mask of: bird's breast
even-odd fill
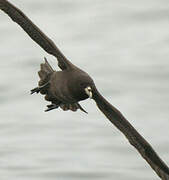
[[[50,80],[50,84],[48,92],[55,98],[65,103],[75,103],[76,101],[76,99],[74,99],[69,89],[68,84],[68,79],[69,79],[64,72],[65,71],[57,71],[59,72],[54,72],[51,77]]]

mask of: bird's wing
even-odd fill
[[[105,99],[97,90],[96,91],[93,96],[94,101],[95,100],[98,107],[102,112],[110,121],[113,124],[124,134],[129,141],[131,145],[133,145],[138,151],[141,155],[149,164],[154,170],[161,179],[165,180],[169,180],[169,170],[168,166],[164,163],[153,149],[149,143],[139,134],[136,130],[126,119],[122,114]]]
[[[66,58],[56,46],[53,41],[49,38],[33,23],[24,13],[9,2],[6,0],[0,0],[0,9],[4,11],[13,21],[20,25],[27,34],[48,53],[56,57],[58,61],[58,66],[63,70],[70,68],[73,66],[74,66],[71,62],[66,59]]]

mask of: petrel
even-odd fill
[[[86,112],[81,106],[79,102],[88,98],[92,99],[96,102],[97,106],[101,111],[110,121],[113,124],[124,134],[130,143],[130,144],[134,146],[141,155],[149,164],[161,179],[169,180],[169,170],[168,166],[164,163],[151,146],[137,131],[117,109],[112,105],[100,94],[95,85],[91,77],[85,72],[70,62],[62,53],[56,46],[53,41],[46,36],[23,12],[6,0],[0,0],[0,9],[6,13],[13,21],[20,25],[27,34],[48,53],[56,57],[58,62],[58,65],[61,71],[56,71],[51,67],[46,59],[41,65],[40,71],[38,72],[40,79],[37,87],[31,90],[32,94],[36,92],[45,95],[45,99],[50,102],[46,110],[47,111],[60,107],[64,110],[68,110],[75,111],[79,109]]]

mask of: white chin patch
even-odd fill
[[[86,87],[85,90],[86,94],[88,95],[91,100],[92,97],[92,91],[91,87]]]

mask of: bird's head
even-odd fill
[[[92,99],[93,97],[93,87],[95,87],[94,83],[92,79],[87,73],[81,72],[80,73],[76,73],[75,76],[71,77],[70,84],[71,92],[74,98],[78,101],[84,100],[88,98]]]
[[[93,95],[92,88],[94,83],[90,81],[85,81],[87,82],[80,82],[78,86],[78,89],[80,93],[82,98],[85,99],[89,98],[92,99]]]
[[[81,99],[82,100],[89,98],[92,99],[93,97],[93,90],[94,82],[89,79],[86,80],[88,81],[83,81],[78,84],[77,85],[77,91],[78,89],[77,94],[79,94]]]

